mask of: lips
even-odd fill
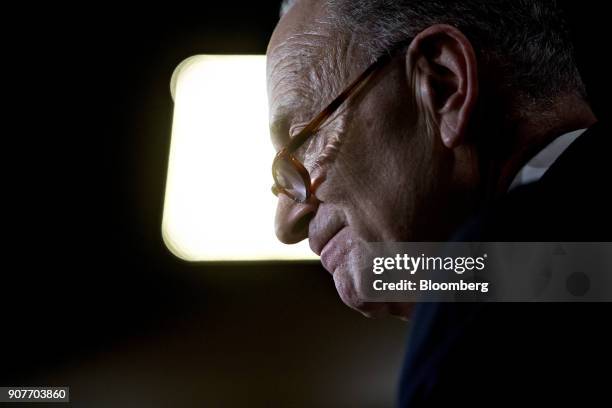
[[[348,250],[348,229],[345,227],[339,230],[327,243],[323,248],[320,255],[322,264],[327,271],[333,274],[336,269],[343,260]]]
[[[344,225],[332,225],[328,224],[323,228],[311,228],[309,231],[309,244],[312,251],[316,254],[320,256],[324,248],[335,236],[335,235],[345,227]],[[313,220],[312,225],[317,221]]]

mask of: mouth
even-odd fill
[[[346,254],[346,249],[344,245],[348,231],[347,227],[343,227],[338,230],[324,246],[321,251],[320,256],[322,265],[327,271],[333,274],[335,270]]]
[[[331,230],[333,232],[326,234],[317,234],[313,236],[309,239],[309,244],[311,249],[316,255],[320,256],[325,248],[335,237],[341,230],[345,228],[345,225],[341,225],[336,228]]]

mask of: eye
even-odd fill
[[[316,132],[309,136],[309,138],[304,143],[295,150],[294,154],[300,161],[304,161],[306,154],[312,145],[313,142],[316,137],[318,132]],[[292,125],[289,130],[289,136],[291,140],[300,133],[308,124],[308,122],[304,122],[298,124]]]
[[[298,123],[300,124],[292,125],[289,130],[289,135],[291,139],[307,126],[308,123]]]

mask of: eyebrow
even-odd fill
[[[306,106],[306,102],[307,98],[303,96],[299,98],[302,103],[297,103],[297,97],[293,96],[285,98],[276,105],[273,110],[271,115],[269,129],[271,142],[277,151],[286,146],[291,142],[291,137],[290,133],[292,125],[299,123],[307,124],[311,119],[311,113]]]
[[[290,139],[288,126],[290,120],[289,115],[285,113],[274,115],[269,128],[271,140],[274,147],[278,150],[288,143],[289,139]]]
[[[304,113],[304,117],[296,111],[287,106],[281,106],[277,113],[273,114],[271,119],[269,128],[271,141],[276,150],[279,150],[289,146],[294,138],[312,121],[314,113]],[[299,127],[298,131],[292,134],[292,130]]]
[[[290,126],[294,120],[298,118],[306,123],[312,119],[311,115],[317,114],[314,112],[310,112],[309,105],[313,105],[318,99],[317,95],[321,93],[314,90],[314,86],[312,82],[313,76],[304,77],[296,74],[296,68],[288,61],[295,61],[288,56],[276,62],[271,69],[275,72],[275,76],[281,75],[277,79],[269,92],[273,91],[280,87],[287,82],[292,85],[287,89],[278,89],[282,95],[278,96],[273,108],[269,127],[272,144],[278,150],[286,146],[291,141],[290,132]],[[301,55],[303,54],[303,49],[300,49]],[[286,47],[287,43],[281,46]]]

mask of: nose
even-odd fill
[[[319,203],[314,194],[310,196],[309,200],[304,203],[297,203],[284,194],[279,194],[275,220],[275,231],[278,239],[285,244],[294,244],[308,238],[308,228],[310,220],[315,216]]]

